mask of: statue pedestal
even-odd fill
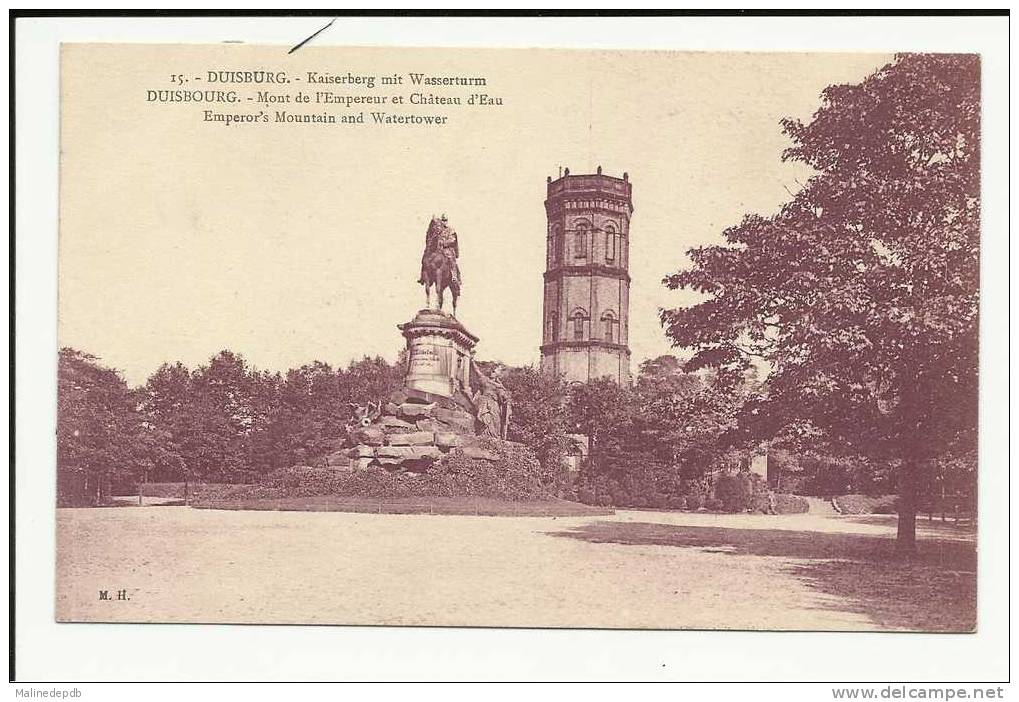
[[[473,356],[478,339],[453,317],[441,311],[427,309],[419,311],[411,321],[398,326],[406,340],[408,356],[403,386],[390,394],[383,411],[380,406],[360,414],[369,421],[348,424],[346,448],[330,459],[350,469],[364,469],[377,466],[410,475],[417,475],[428,471],[434,463],[451,454],[464,456],[473,461],[487,461],[501,469],[524,462],[537,475],[541,466],[529,448],[506,440],[506,430],[510,416],[510,396],[495,372],[490,378],[474,363]]]
[[[470,370],[474,347],[479,340],[452,316],[439,310],[424,309],[418,312],[412,321],[397,326],[407,340],[408,366],[404,385],[408,388],[452,398],[457,390],[470,387]]]

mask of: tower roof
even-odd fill
[[[547,200],[557,200],[561,198],[567,198],[588,196],[609,197],[627,202],[632,213],[632,185],[627,172],[620,178],[603,174],[600,166],[595,174],[570,174],[569,169],[565,169],[564,174],[557,179],[547,178]]]

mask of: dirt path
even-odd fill
[[[891,522],[824,519],[811,514],[782,516],[623,512],[610,517],[536,518],[196,510],[182,507],[58,509],[58,619],[64,621],[123,621],[469,625],[549,627],[836,629],[965,629],[972,626],[975,598],[971,535],[944,530],[922,533],[929,562],[906,566],[885,562],[894,528]],[[128,600],[116,600],[118,590],[126,590]],[[112,599],[99,599],[103,589]]]

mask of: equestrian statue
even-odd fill
[[[426,305],[431,309],[431,288],[435,287],[437,298],[437,309],[441,311],[443,307],[445,290],[449,289],[452,296],[452,312],[455,317],[461,286],[460,271],[457,262],[459,252],[456,232],[449,226],[445,213],[439,218],[433,217],[427,229],[425,247],[421,262],[421,274],[418,282],[424,286],[426,291]]]

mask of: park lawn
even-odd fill
[[[337,512],[390,514],[427,514],[534,517],[601,516],[613,514],[613,509],[591,506],[563,500],[533,501],[513,501],[479,497],[390,497],[381,499],[351,496],[323,495],[317,496],[270,498],[210,499],[199,499],[190,505],[199,509]]]

